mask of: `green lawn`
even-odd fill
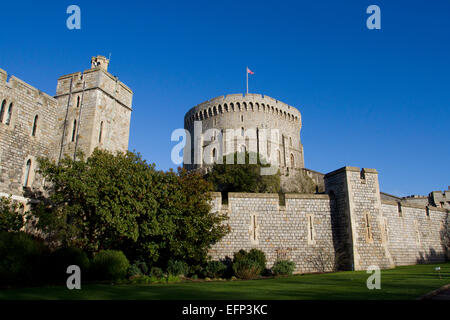
[[[365,271],[322,274],[298,275],[290,277],[243,281],[186,282],[173,284],[130,285],[115,285],[93,284],[82,286],[82,290],[69,290],[64,287],[48,287],[0,290],[0,299],[307,299],[311,300],[326,299],[414,299],[428,292],[450,283],[450,263],[441,263],[443,264],[400,267],[381,271],[381,290],[367,290],[366,281],[369,275]],[[435,266],[441,266],[442,280],[435,270]]]

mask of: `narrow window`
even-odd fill
[[[404,216],[402,214],[402,207],[400,202],[398,202],[398,211],[399,217],[400,217]]]
[[[309,216],[309,237],[312,242],[314,240],[313,229],[313,225],[312,216]]]
[[[8,110],[6,119],[5,124],[8,125],[10,124],[11,120],[13,107],[13,103],[10,103]]]
[[[74,142],[75,140],[76,135],[76,131],[77,121],[75,120],[74,119],[73,128],[71,141]]]
[[[292,146],[292,139],[290,136],[289,140],[289,144],[291,148]]]
[[[241,130],[241,136],[244,136],[244,127],[242,127]]]
[[[252,233],[253,241],[256,241],[256,216],[254,216],[256,215],[252,216],[253,222],[252,220],[253,224],[253,231]]]
[[[428,205],[426,208],[426,214],[427,218],[430,218],[430,211]]]
[[[366,225],[367,239],[370,240],[372,239],[372,236],[371,227],[369,215],[370,214],[366,213]]]
[[[0,111],[0,123],[4,122],[3,121],[5,110],[6,100],[3,100]]]
[[[80,98],[78,95],[77,100],[77,109],[80,105]]]
[[[242,114],[241,116],[241,122],[245,121],[244,120],[244,118]]]
[[[293,169],[295,164],[294,159],[294,155],[292,153],[290,156],[291,166]]]
[[[36,115],[34,119],[32,130],[32,135],[33,137],[36,136],[37,125],[38,119],[38,115]]]
[[[99,143],[103,142],[102,141],[102,136],[103,124],[103,120],[100,124],[99,135]]]
[[[216,159],[216,150],[215,147],[212,151],[212,156],[214,162]]]
[[[28,187],[30,171],[31,167],[31,159],[29,159],[26,164],[25,173],[25,177],[23,187]]]
[[[308,244],[315,244],[315,239],[314,220],[314,215],[312,214],[308,214],[306,215],[307,221],[307,240]]]

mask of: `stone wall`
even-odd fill
[[[377,172],[373,169],[345,167],[325,175],[326,194],[285,194],[285,205],[280,205],[279,194],[229,193],[228,204],[223,204],[220,193],[213,193],[212,211],[227,214],[231,232],[211,248],[210,254],[213,259],[232,258],[234,253],[242,249],[256,248],[265,252],[269,269],[277,259],[287,259],[296,262],[296,273],[316,272],[321,271],[317,264],[320,259],[327,261],[325,271],[332,271],[335,262],[339,264],[341,269],[364,270],[373,265],[383,268],[390,268],[396,265],[408,265],[446,260],[446,252],[443,246],[442,231],[449,210],[433,207],[423,207],[407,203],[399,205],[396,201],[381,200]],[[342,256],[348,257],[342,262]]]
[[[0,107],[4,106],[3,117],[0,121],[0,194],[7,194],[22,195],[25,183],[28,187],[40,187],[40,179],[35,179],[36,158],[41,157],[51,157],[58,137],[55,125],[57,116],[57,100],[13,76],[7,81],[7,73],[0,69]],[[26,169],[28,160],[31,164],[30,173],[26,184]],[[12,111],[10,117],[7,113],[10,107]],[[33,126],[35,126],[35,130],[33,134]]]
[[[215,193],[213,199],[213,211],[227,214],[229,219],[226,223],[231,227],[231,232],[211,249],[210,254],[214,259],[232,258],[234,252],[244,249],[258,248],[265,252],[269,268],[278,259],[293,260],[296,264],[296,272],[316,272],[318,267],[314,264],[322,258],[326,260],[326,271],[332,270],[334,259],[334,251],[330,211],[330,200],[328,195],[285,194],[285,206],[280,206],[278,194],[266,194],[232,193],[228,194],[228,205],[222,205],[220,193]]]
[[[445,209],[430,207],[425,207],[407,203],[401,203],[390,201],[382,201],[382,212],[385,222],[387,241],[392,258],[395,265],[410,265],[425,262],[433,262],[445,260],[446,251],[442,243],[442,232],[447,214]]]

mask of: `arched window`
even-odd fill
[[[29,159],[26,164],[25,173],[24,182],[23,187],[28,187],[29,182],[29,178],[31,169],[31,159]]]
[[[77,122],[75,119],[73,123],[73,128],[71,140],[73,142],[75,141],[76,133]]]
[[[292,153],[290,156],[291,167],[294,168],[295,163],[294,160],[294,156]]]
[[[10,124],[12,116],[13,107],[13,103],[10,103],[7,114],[5,124],[8,125]]]
[[[99,143],[103,142],[102,141],[102,137],[103,125],[103,120],[100,124],[99,135]]]
[[[216,148],[213,148],[212,153],[212,157],[214,162],[216,160],[217,152],[216,153]]]
[[[241,145],[240,150],[240,152],[243,152],[241,153],[246,152],[246,148],[245,145]]]
[[[244,127],[241,127],[241,136],[244,136]]]
[[[33,137],[36,136],[37,125],[38,121],[38,115],[36,115],[34,119],[32,130],[32,135]]]
[[[3,100],[0,111],[0,123],[4,122],[3,121],[5,111],[6,101],[7,100]]]

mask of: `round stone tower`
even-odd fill
[[[270,162],[278,164],[281,173],[287,173],[292,168],[299,169],[304,168],[303,148],[300,137],[301,123],[301,114],[297,109],[270,97],[259,94],[232,94],[224,96],[217,97],[191,108],[186,114],[184,120],[184,126],[188,134],[184,155],[184,166],[188,171],[201,168],[207,169],[212,163],[222,161],[222,155],[245,151],[252,152],[257,152]]]

